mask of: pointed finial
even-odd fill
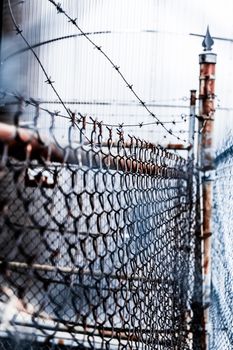
[[[204,51],[210,51],[212,50],[212,46],[214,43],[214,41],[211,36],[209,30],[209,26],[207,26],[207,29],[205,37],[202,43],[203,48],[204,46]]]

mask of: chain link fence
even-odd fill
[[[113,137],[113,132],[95,121],[88,123],[86,118],[73,116],[67,129],[67,143],[57,141],[54,120],[57,114],[42,112],[50,119],[49,138],[43,139],[37,125],[40,113],[39,106],[35,107],[34,125],[29,128],[19,127],[23,112],[21,100],[19,109],[14,116],[14,125],[1,124],[0,217],[0,246],[1,300],[0,349],[180,349],[190,349],[192,344],[191,327],[192,316],[191,305],[193,289],[194,254],[192,194],[192,176],[188,162],[182,158],[144,141],[132,137],[125,140],[122,129],[118,130],[117,139]]]
[[[211,325],[212,323],[210,349],[224,350],[233,348],[233,334],[232,330],[233,318],[232,312],[233,308],[232,289],[233,291],[233,274],[232,245],[232,202],[233,160],[232,156],[233,154],[232,139],[226,148],[216,157],[216,175],[214,183],[214,213],[213,217],[214,223],[214,228],[212,248],[212,282],[211,315]]]

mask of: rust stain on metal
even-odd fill
[[[20,160],[25,160],[26,158],[33,159],[42,160],[42,158],[45,160],[55,161],[62,162],[63,158],[63,154],[52,142],[48,143],[48,140],[40,138],[37,133],[23,128],[19,128],[12,125],[9,125],[4,123],[0,123],[0,149],[6,145],[7,145],[8,149],[8,155]]]
[[[201,106],[199,115],[203,117],[202,126],[202,144],[201,165],[203,170],[212,169],[213,167],[213,155],[210,155],[213,153],[212,148],[213,141],[212,140],[213,135],[214,115],[215,110],[214,106],[215,90],[215,63],[202,63],[200,66],[200,75],[199,98],[201,102],[200,105]]]
[[[190,148],[189,146],[187,147],[182,144],[166,144],[168,145],[164,146],[164,148],[169,149],[170,149],[177,150],[175,149],[182,150],[189,150]]]
[[[199,114],[201,118],[199,120],[199,130],[201,130],[200,145],[199,151],[200,155],[200,168],[202,172],[202,205],[203,209],[202,218],[202,228],[203,248],[202,267],[203,265],[203,299],[202,322],[203,326],[202,333],[202,349],[207,350],[208,348],[208,334],[209,312],[209,306],[210,291],[211,255],[211,242],[212,220],[212,188],[210,178],[208,173],[206,172],[214,169],[213,155],[213,138],[214,118],[215,106],[214,108],[215,90],[215,71],[216,55],[209,52],[207,52],[200,55],[200,72],[199,95]]]
[[[203,187],[203,209],[204,213],[203,218],[203,236],[206,237],[204,241],[204,273],[206,276],[209,272],[210,262],[210,250],[211,236],[208,234],[211,232],[212,226],[212,222],[211,218],[212,212],[212,194],[211,183],[209,180],[208,182],[204,182]]]
[[[173,144],[169,143],[169,144],[162,145],[164,149],[176,149],[189,150],[189,146],[187,147],[182,144]],[[142,149],[143,148],[148,149],[152,149],[152,150],[159,146],[158,145],[158,144],[153,143],[149,142],[145,142],[144,144],[140,145]],[[124,142],[124,148],[133,148],[135,145],[130,142]],[[112,148],[118,147],[118,142],[112,142],[111,145]],[[106,142],[102,142],[101,146],[104,147],[108,147],[108,143]]]
[[[195,106],[196,104],[196,90],[191,90],[190,102],[190,106]]]
[[[19,160],[34,159],[44,163],[44,161],[63,163],[64,162],[77,165],[79,164],[78,158],[75,150],[69,150],[68,154],[64,154],[54,143],[47,139],[43,138],[43,139],[36,133],[27,129],[15,127],[16,126],[0,123],[0,154],[6,145],[8,149],[8,155],[13,157]],[[105,154],[104,152],[100,155],[96,155],[95,149],[89,151],[88,156],[85,150],[80,150],[80,156],[82,161],[82,165],[89,166],[90,164],[90,156],[92,159],[92,168],[101,168],[142,174],[148,174],[152,176],[158,176],[178,178],[186,178],[187,174],[178,169],[175,169],[166,165],[158,165],[152,161],[140,161],[131,156],[115,156],[111,154]],[[158,152],[164,152],[164,156],[167,160],[172,159],[178,159],[176,155],[169,154],[166,150],[161,150]],[[147,147],[152,147],[150,143]],[[156,149],[154,145],[152,149]]]

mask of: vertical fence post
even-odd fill
[[[189,189],[190,217],[189,222],[190,220],[190,232],[192,232],[193,222],[193,213],[195,194],[193,190],[194,182],[194,151],[195,143],[194,145],[195,139],[195,129],[196,107],[196,90],[191,90],[190,93],[190,105],[189,126],[189,139],[188,160],[189,182]]]
[[[189,152],[188,156],[190,161],[193,161],[194,155],[194,144],[195,126],[196,108],[196,90],[191,90],[190,93],[190,110],[189,129],[189,146],[190,144]]]
[[[192,206],[190,209],[190,221],[192,224],[193,220],[192,214],[195,218],[195,225],[194,229],[195,234],[194,247],[194,285],[192,299],[192,309],[193,313],[192,320],[192,327],[193,343],[192,350],[203,350],[203,344],[205,343],[205,339],[203,329],[204,320],[203,309],[203,301],[202,282],[203,278],[202,267],[202,246],[201,231],[202,225],[201,220],[201,208],[202,206],[200,201],[201,195],[201,183],[200,172],[194,171],[194,159],[196,159],[196,165],[199,165],[200,149],[200,135],[198,132],[198,140],[196,145],[194,140],[195,132],[196,108],[196,90],[191,90],[190,101],[190,111],[189,134],[189,141],[190,147],[188,156],[192,178],[190,186],[190,198],[192,202]],[[195,191],[193,194],[193,186],[195,186]]]
[[[204,52],[199,55],[200,70],[199,93],[199,130],[200,134],[199,161],[199,165],[201,173],[201,184],[202,206],[202,226],[201,233],[203,254],[202,258],[203,276],[203,301],[203,336],[202,349],[208,349],[209,327],[210,286],[211,284],[211,250],[212,212],[212,192],[211,175],[214,168],[213,149],[213,133],[214,119],[215,79],[215,74],[216,54],[210,52],[214,42],[209,33],[209,28],[207,28],[207,32],[202,44],[204,48]]]

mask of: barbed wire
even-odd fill
[[[23,34],[22,35],[23,30],[21,29],[20,28],[15,19],[13,13],[10,0],[8,0],[8,4],[10,12],[11,17],[15,27],[16,33],[20,35],[26,44],[29,50],[30,49],[31,50],[46,77],[46,81],[45,82],[49,84],[58,98],[59,101],[62,105],[68,114],[70,118],[72,113],[71,110],[67,108],[64,102],[61,98],[56,89],[54,86],[54,81],[52,81],[50,76],[47,73],[43,65],[38,56],[31,45],[27,40]],[[164,122],[159,120],[159,118],[154,115],[154,114],[150,112],[152,117],[156,119],[156,122],[149,124],[150,125],[159,125],[164,129],[171,135],[176,137],[179,140],[186,142],[186,140],[183,140],[178,137],[174,134],[174,136],[171,128],[169,129],[166,127]],[[148,107],[139,99],[136,93],[134,93],[135,96],[142,105],[149,111]],[[130,127],[137,126],[142,127],[143,124],[144,126],[144,122],[140,122],[137,124],[130,125]],[[80,33],[87,38],[88,38],[86,33],[82,32]],[[119,123],[118,128],[119,126],[120,128],[123,123]],[[119,70],[119,74],[124,78],[120,71]],[[55,112],[56,116],[58,113]]]
[[[11,0],[7,0],[8,2],[9,10],[12,21],[15,27],[16,33],[16,35],[20,35],[23,40],[31,51],[36,59],[46,78],[46,79],[45,83],[49,84],[60,102],[66,111],[69,116],[70,114],[70,113],[68,109],[66,107],[56,89],[54,86],[54,81],[52,81],[50,76],[47,73],[43,65],[38,56],[28,41],[23,34],[23,31],[17,23],[13,13],[11,4]]]
[[[128,82],[128,81],[120,70],[120,67],[115,64],[112,60],[106,53],[107,52],[103,51],[101,46],[96,45],[94,41],[88,37],[85,33],[77,23],[77,18],[71,18],[63,8],[62,8],[60,3],[56,3],[56,2],[52,0],[47,0],[56,7],[57,11],[58,14],[62,14],[67,18],[69,22],[77,28],[83,36],[85,38],[90,42],[92,46],[100,52],[111,65],[115,70],[121,78],[132,93],[138,101],[143,108],[147,111],[152,118],[156,119],[156,120],[166,132],[176,138],[177,140],[182,141],[186,143],[187,141],[186,139],[182,139],[174,134],[173,134],[172,130],[168,129],[159,119],[148,107],[146,104],[139,96],[133,88],[133,85]]]
[[[42,64],[38,56],[33,49],[33,48],[26,39],[22,33],[22,31],[19,26],[17,24],[12,11],[11,6],[10,0],[8,0],[8,3],[12,20],[14,24],[16,32],[18,32],[15,34],[20,34],[22,38],[28,47],[28,49],[32,50],[33,53],[44,73],[47,79],[46,82],[51,85],[52,88],[59,100],[59,103],[61,103],[65,109],[69,116],[70,116],[72,112],[68,109],[53,85],[54,81],[52,81]],[[162,121],[152,113],[151,114],[156,120],[156,122],[152,123],[139,122],[138,124],[126,124],[127,126],[125,127],[134,127],[138,126],[141,127],[144,125],[159,125],[166,130],[169,134],[174,136],[180,141],[180,137],[177,137],[175,133],[173,134],[173,132],[171,128],[168,129],[165,125],[167,122]],[[119,123],[118,125],[114,124],[109,124],[109,126],[120,127],[125,123]],[[136,93],[135,95],[140,103],[140,104],[144,104],[138,97]],[[82,32],[80,33],[88,38],[86,33]],[[185,96],[181,99],[186,100]],[[121,73],[121,72],[118,73],[124,78]],[[143,106],[147,108],[148,110],[148,106]],[[185,142],[187,141],[185,140],[181,140]],[[55,112],[56,116],[58,113]],[[173,121],[171,123],[175,124]],[[92,42],[93,44],[94,46],[94,42]],[[112,62],[110,59],[109,60]]]
[[[64,40],[81,36],[83,36],[83,34],[69,34],[71,35],[60,36],[62,37],[55,38],[38,43],[31,45],[31,47],[32,49],[45,45],[62,40]],[[2,60],[2,63],[4,63],[11,58],[17,55],[25,52],[31,49],[29,47],[25,47],[27,48],[24,48],[14,52],[6,57]],[[87,32],[86,35],[94,35],[106,33],[111,33],[108,31],[98,31],[96,32]]]
[[[104,147],[109,148],[109,137],[112,141],[111,142],[112,147],[119,148],[118,141],[126,148],[132,148],[132,142],[125,141],[125,125],[117,124],[112,126],[96,119],[90,116],[84,115],[80,113],[72,113],[72,118],[64,115],[60,115],[57,111],[51,111],[45,108],[41,107],[37,101],[31,98],[27,99],[19,95],[5,92],[9,96],[16,98],[18,102],[17,104],[18,110],[14,114],[13,121],[17,120],[17,125],[25,129],[34,130],[39,129],[45,131],[43,124],[39,124],[39,119],[38,121],[40,111],[46,112],[51,119],[51,124],[49,128],[49,133],[52,135],[56,145],[59,145],[59,142],[63,142],[63,145],[71,142],[70,135],[68,140],[63,134],[64,127],[57,127],[55,123],[55,118],[60,117],[65,118],[69,123],[68,127],[69,133],[73,134],[72,130],[78,126],[78,130],[83,136],[81,137],[76,135],[76,140],[72,139],[72,143],[79,145],[81,143],[98,149]],[[171,144],[163,145],[161,139],[155,143],[152,143],[128,133],[129,140],[136,140],[141,143],[141,147],[154,149],[156,147],[167,152]],[[37,117],[35,115],[34,120],[37,124],[37,128],[35,129],[35,122],[28,121],[23,118],[23,115],[27,106],[31,106],[35,108]],[[193,161],[194,160],[185,157],[188,168]],[[174,156],[176,154],[180,157],[178,150],[172,148]],[[167,139],[167,136],[163,134],[163,139]],[[183,149],[188,151],[188,147]],[[153,133],[158,132],[155,129]],[[32,113],[31,111],[26,113]]]
[[[150,123],[141,122],[129,124],[124,123],[124,122],[116,124],[111,124],[103,123],[103,121],[99,122],[100,123],[104,126],[119,128],[128,127],[137,127],[142,128],[143,126],[154,125],[160,126],[164,128],[165,127],[168,134],[175,136],[178,140],[180,140],[186,142],[186,140],[182,140],[177,134],[182,134],[182,132],[173,132],[172,128],[168,128],[164,125],[167,124],[171,124],[176,125],[177,121],[174,120],[170,121],[162,121],[157,118],[159,117],[156,117],[156,122]],[[46,112],[52,114],[50,115],[62,117],[68,119],[70,118],[73,125],[75,125],[79,128],[78,123],[79,125],[80,121],[70,109],[66,107],[64,101],[62,101],[59,95],[57,95],[60,99],[58,102],[65,106],[65,110],[69,113],[68,117],[61,115],[59,111],[56,111],[52,112],[47,109],[44,109]],[[22,34],[22,31],[15,21],[14,16],[12,19],[15,26],[16,32],[21,35],[23,39],[28,46],[30,50],[31,46]],[[47,78],[48,76],[38,56],[33,52],[42,69]],[[31,101],[25,100],[26,105],[27,104],[32,102]],[[182,97],[183,100],[186,100],[186,97]],[[166,134],[162,137],[167,138]],[[10,1],[8,0],[8,3],[10,7]],[[90,120],[87,124],[91,124]],[[13,17],[13,14],[11,10],[11,14]],[[50,85],[50,78],[48,82]],[[54,82],[51,81],[53,86]],[[183,120],[186,121],[185,117]],[[34,100],[33,104],[36,101]],[[83,117],[81,114],[79,115]],[[38,104],[38,102],[35,103]],[[87,141],[90,142],[90,140]]]
[[[64,103],[69,104],[77,104],[92,105],[111,106],[111,105],[118,106],[129,106],[131,107],[140,106],[139,102],[133,100],[129,101],[109,100],[106,101],[102,100],[91,100],[93,101],[87,100],[80,101],[74,100],[67,100],[69,101],[64,101]],[[190,106],[186,105],[163,104],[158,100],[156,103],[155,100],[150,100],[152,101],[147,101],[145,102],[147,106],[152,107],[168,107],[173,108],[171,107],[182,108],[190,108]],[[52,100],[45,100],[41,102],[43,103],[54,104],[58,104],[59,102],[60,101]],[[173,100],[171,99],[170,99],[171,102]],[[167,100],[168,103],[170,101],[168,100]],[[163,101],[161,100],[161,102],[165,102]]]
[[[20,100],[24,102],[26,106],[29,105],[34,106],[34,107],[38,106],[39,109],[57,117],[59,117],[71,120],[71,118],[62,114],[58,111],[52,111],[48,109],[41,107],[41,101],[39,101],[32,97],[26,98],[18,94],[14,94],[12,91],[11,93],[4,91],[0,91],[1,94],[0,99],[3,99],[6,95],[9,96],[14,97],[18,101]],[[101,120],[101,124],[104,126],[116,128],[122,128],[139,127],[140,128],[151,125],[159,125],[158,121],[149,123],[141,122],[129,124],[127,123],[118,123],[116,124],[106,123],[102,121]],[[170,121],[163,121],[164,124],[170,124],[174,125],[178,124],[182,124],[188,120],[186,119],[189,115],[181,113],[183,114],[178,115],[176,115],[182,119],[181,121],[172,120]],[[75,118],[77,124],[78,124],[82,121],[80,119],[75,116],[79,115],[81,117],[85,117],[79,112],[73,112],[70,110],[73,119]],[[93,121],[85,122],[88,124],[93,124]],[[9,101],[11,102],[8,102],[9,105],[13,105],[13,101]]]

